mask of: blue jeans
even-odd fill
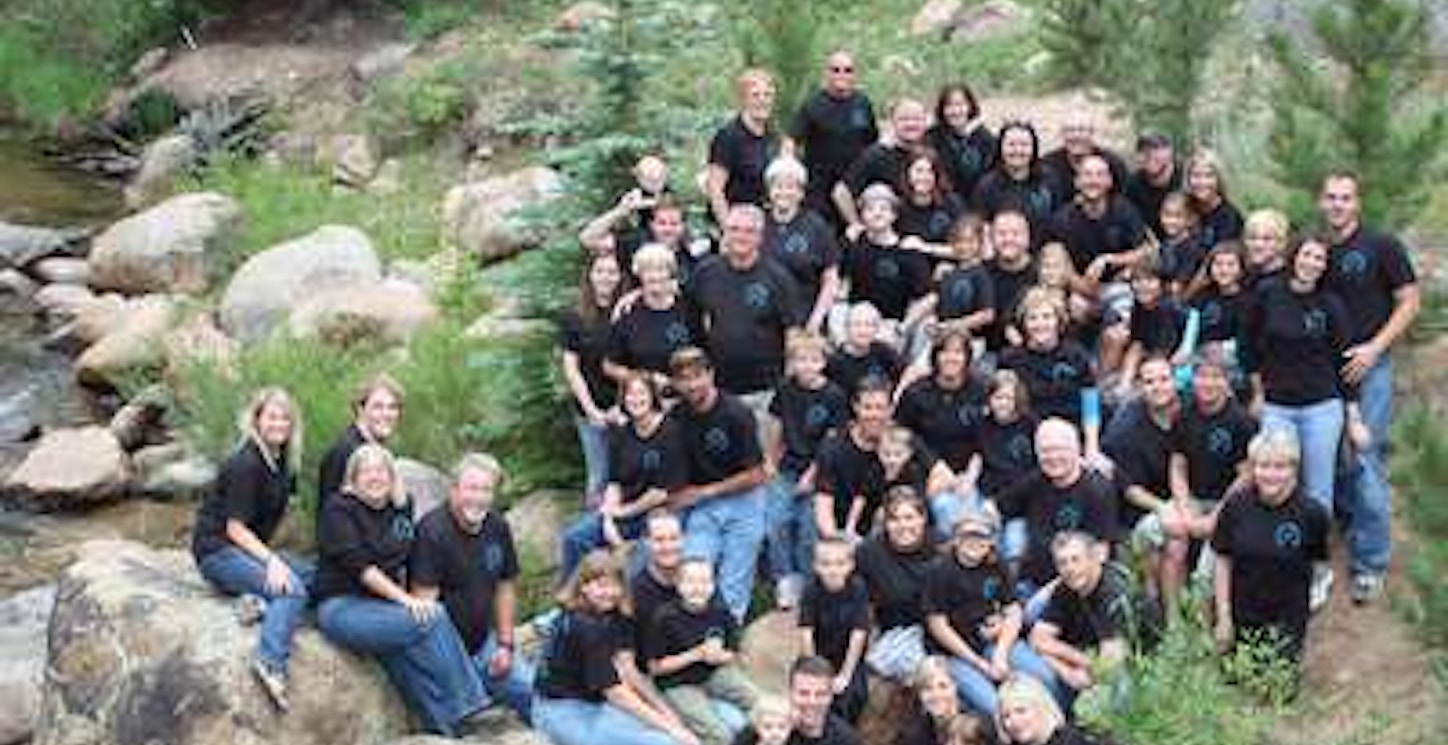
[[[515,652],[509,672],[497,678],[488,673],[488,665],[498,648],[495,634],[490,634],[484,644],[471,659],[481,681],[490,706],[493,699],[500,699],[526,722],[530,721],[536,671],[532,663]]]
[[[1286,406],[1270,403],[1264,405],[1262,418],[1263,428],[1286,427],[1295,432],[1298,438],[1301,452],[1300,468],[1302,487],[1306,496],[1320,504],[1332,515],[1334,508],[1334,484],[1338,451],[1341,442],[1345,417],[1343,401],[1335,398],[1304,406]]]
[[[765,513],[768,485],[763,485],[739,493],[714,497],[691,508],[686,518],[686,534],[685,551],[687,556],[709,560],[716,568],[716,582],[721,596],[736,619],[742,624],[749,609],[759,553],[764,540],[766,524]]]
[[[603,532],[603,518],[596,513],[591,512],[582,516],[566,528],[562,537],[560,575],[566,581],[573,573],[577,566],[590,551],[608,545]],[[645,519],[641,515],[627,520],[615,521],[620,535],[627,540],[637,539],[643,532],[645,525]]]
[[[1005,521],[999,545],[1002,558],[1010,563],[1022,560],[1027,552],[1029,538],[1027,521],[1023,518],[1014,518]]]
[[[950,673],[956,684],[959,697],[967,707],[986,717],[994,717],[998,707],[997,684],[991,680],[975,665],[961,658],[949,658]],[[1014,672],[1027,674],[1040,681],[1055,694],[1058,687],[1055,674],[1048,664],[1024,641],[1019,641],[1013,645],[1009,655],[1010,666]],[[988,659],[995,653],[994,645],[987,645],[982,655]]]
[[[1346,459],[1346,467],[1339,471],[1337,485],[1338,500],[1346,509],[1348,520],[1346,535],[1352,572],[1381,574],[1387,571],[1391,554],[1390,526],[1391,506],[1391,489],[1388,478],[1388,454],[1392,417],[1392,363],[1390,355],[1384,353],[1366,374],[1359,388],[1359,403],[1364,421],[1371,434],[1372,444],[1367,451]]]
[[[409,705],[421,717],[428,731],[449,736],[455,735],[458,723],[486,703],[484,686],[445,610],[440,607],[437,615],[427,622],[417,622],[404,606],[396,602],[360,596],[336,596],[321,602],[318,613],[318,624],[322,632],[332,641],[355,652],[376,656]]]
[[[311,565],[289,556],[282,557],[292,571],[292,591],[284,594],[272,593],[266,587],[266,565],[239,547],[229,546],[210,553],[199,561],[199,573],[218,591],[235,596],[250,594],[266,599],[266,608],[261,622],[257,655],[264,663],[283,672],[287,670],[292,639],[309,602],[308,593],[315,571]]]
[[[766,486],[768,497],[766,557],[771,578],[777,580],[790,576],[809,575],[811,571],[813,545],[817,537],[811,496],[797,493],[798,475],[782,472]]]
[[[534,728],[541,732],[555,745],[677,745],[673,739],[660,730],[654,728],[624,710],[604,701],[593,702],[587,700],[536,696],[532,705]]]
[[[585,501],[591,508],[595,501],[600,498],[609,478],[608,467],[607,437],[607,426],[592,425],[586,418],[580,415],[575,417],[575,424],[586,471]]]
[[[967,494],[961,494],[951,491],[942,492],[928,498],[932,534],[938,541],[948,541],[952,539],[955,522],[969,510],[979,509],[982,504],[982,498],[978,490],[974,490]]]

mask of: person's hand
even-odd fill
[[[619,209],[631,214],[637,212],[647,206],[651,200],[645,197],[640,188],[634,188],[624,193],[618,201],[617,206]]]
[[[294,593],[295,588],[292,580],[293,576],[289,566],[277,554],[271,554],[266,563],[266,574],[264,582],[267,591],[273,595],[290,594]]]
[[[1024,342],[1024,338],[1019,329],[1012,325],[1006,327],[1004,334],[1006,340],[1009,345],[1013,347],[1018,347],[1022,346]]]
[[[493,678],[501,678],[507,675],[511,671],[513,664],[513,651],[511,647],[507,646],[498,646],[496,650],[489,661],[487,669],[489,676]]]
[[[666,732],[671,738],[681,745],[702,745],[702,741],[691,731],[681,725],[671,725]]]
[[[1011,670],[1007,659],[997,655],[990,659],[987,669],[985,671],[988,677],[993,681],[998,683],[1003,682],[1009,677]]]
[[[437,602],[408,595],[401,601],[415,622],[421,624],[429,622],[439,614],[441,607]]]
[[[839,695],[844,693],[851,683],[850,677],[839,674],[832,679],[832,690],[834,694]]]
[[[1110,265],[1109,259],[1107,255],[1101,255],[1092,260],[1084,272],[1084,276],[1093,281],[1099,282],[1105,274]]]
[[[859,223],[851,223],[846,227],[845,236],[849,241],[856,241],[865,231],[865,227]]]
[[[1073,689],[1079,691],[1089,688],[1092,684],[1092,679],[1089,670],[1080,667],[1068,666],[1059,671],[1059,676],[1061,680]]]
[[[1376,344],[1369,342],[1349,348],[1345,353],[1348,360],[1341,369],[1341,374],[1345,381],[1355,385],[1361,382],[1367,373],[1377,362],[1381,358],[1382,350]]]
[[[1214,639],[1218,652],[1224,654],[1231,650],[1234,638],[1234,629],[1229,614],[1221,613],[1214,626]]]
[[[1356,453],[1364,453],[1371,448],[1373,439],[1371,431],[1360,416],[1351,415],[1347,417],[1346,430],[1349,442]]]
[[[1083,458],[1083,465],[1088,469],[1096,472],[1108,478],[1113,477],[1115,472],[1115,465],[1109,456],[1097,450],[1085,454]]]
[[[913,235],[907,235],[900,240],[899,245],[900,248],[913,251],[923,251],[925,248],[925,242],[919,236]]]
[[[605,427],[608,423],[608,419],[607,412],[594,406],[590,406],[584,412],[585,419],[591,426],[598,427]]]

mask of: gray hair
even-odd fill
[[[1250,440],[1247,451],[1249,459],[1254,463],[1275,458],[1285,459],[1295,464],[1299,464],[1301,460],[1301,446],[1295,430],[1290,427],[1278,425],[1265,427]]]
[[[808,183],[808,171],[804,164],[792,156],[785,155],[776,158],[769,164],[764,173],[764,177],[767,184],[772,186],[782,179],[791,179],[803,186]]]

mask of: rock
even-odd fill
[[[927,0],[912,19],[910,29],[911,34],[917,36],[938,36],[943,37],[950,32],[963,8],[963,0]]]
[[[408,492],[414,500],[414,518],[418,519],[447,502],[450,489],[449,478],[444,472],[428,464],[408,458],[398,458],[397,463],[398,472]]]
[[[41,309],[51,316],[66,320],[73,319],[81,310],[95,301],[97,297],[88,287],[68,284],[51,284],[40,288],[34,295],[34,299]]]
[[[216,466],[207,459],[189,451],[182,443],[168,443],[141,448],[131,455],[135,471],[135,491],[147,496],[167,500],[185,500],[196,501],[201,499],[214,482],[217,474]]]
[[[48,621],[55,602],[56,590],[55,585],[46,585],[13,596],[0,603],[0,745],[30,742],[40,710],[40,690],[44,680]]]
[[[494,727],[484,727],[482,731],[470,733],[467,737],[459,739],[450,739],[432,735],[415,735],[394,741],[388,745],[547,745],[551,742],[542,734],[510,719],[506,719]]]
[[[93,287],[131,293],[160,292],[201,293],[207,289],[212,261],[240,225],[241,209],[235,200],[217,193],[204,192],[176,195],[145,211],[119,221],[95,238],[91,258]]]
[[[24,273],[15,269],[0,269],[0,314],[28,315],[41,308],[35,297],[40,287],[37,283]]]
[[[139,392],[123,405],[111,418],[108,427],[123,449],[129,452],[138,450],[148,443],[161,441],[159,436],[164,435],[162,420],[170,405],[170,392],[164,385],[154,384]]]
[[[95,296],[92,301],[77,308],[71,330],[71,334],[84,345],[93,344],[120,328],[124,322],[128,301],[118,294],[110,293],[103,295]]]
[[[541,490],[525,496],[505,512],[519,551],[540,560],[545,568],[555,568],[558,563],[561,537],[571,508],[567,505],[580,503],[580,497],[576,494],[551,490]]]
[[[17,392],[0,396],[0,444],[10,444],[23,442],[32,439],[38,435],[40,428],[37,422],[36,409],[42,405],[38,395],[31,389],[23,389]]]
[[[88,286],[91,276],[91,268],[89,262],[85,259],[61,256],[54,256],[41,259],[33,264],[31,270],[32,274],[46,284],[57,284],[77,286]]]
[[[82,352],[75,362],[77,379],[85,385],[100,387],[116,387],[130,376],[161,368],[165,361],[164,337],[172,325],[176,315],[175,306],[167,296],[149,295],[124,303],[123,316],[116,327]]]
[[[435,298],[438,285],[438,268],[431,263],[427,262],[404,259],[399,259],[393,261],[387,268],[387,281],[392,282],[411,284],[430,298]]]
[[[79,559],[63,574],[49,630],[48,678],[43,693],[37,745],[216,745],[220,743],[310,745],[382,745],[404,736],[409,717],[379,667],[327,643],[315,629],[304,626],[296,638],[291,668],[290,713],[279,717],[259,689],[248,668],[258,632],[237,627],[231,600],[214,593],[197,574],[190,555],[181,551],[156,551],[128,541],[87,542],[78,549]]]
[[[4,482],[4,494],[25,503],[46,507],[78,507],[105,501],[120,495],[130,477],[130,463],[119,442],[107,427],[88,426],[83,428],[53,430],[44,434],[38,443]]]
[[[140,56],[140,58],[130,67],[129,74],[132,79],[139,80],[147,77],[159,70],[167,61],[168,49],[164,47],[151,48]]]
[[[493,313],[481,317],[472,323],[464,332],[465,337],[479,339],[519,339],[552,333],[554,327],[546,320],[501,317]]]
[[[340,226],[323,226],[314,232],[262,252],[249,258],[232,278],[223,295],[220,307],[221,328],[230,336],[247,343],[263,340],[278,324],[284,322],[294,306],[319,293],[336,288],[373,285],[381,281],[381,265],[368,237],[356,228]]]
[[[289,316],[289,329],[298,338],[319,338],[328,342],[344,346],[361,339],[377,339],[391,343],[402,343],[438,317],[438,310],[424,291],[407,282],[383,281],[376,284],[334,288],[313,294],[296,305]]]
[[[606,4],[592,0],[584,0],[570,6],[560,13],[554,24],[556,29],[566,32],[576,32],[593,23],[614,19],[614,10]]]
[[[404,187],[401,161],[394,159],[386,159],[378,168],[375,176],[366,186],[366,191],[371,194],[382,196],[390,196],[400,193]]]
[[[957,16],[948,34],[952,42],[980,42],[1009,35],[1025,29],[1031,21],[1030,11],[1019,3],[1012,0],[988,0],[984,3],[967,8]]]
[[[539,230],[525,224],[521,213],[529,209],[545,206],[562,196],[564,185],[562,176],[556,171],[543,167],[530,167],[510,174],[453,187],[444,198],[443,221],[445,235],[457,245],[487,261],[504,258],[541,244],[542,236]]]
[[[317,156],[321,165],[331,169],[332,178],[337,183],[359,189],[365,187],[377,172],[379,167],[379,147],[375,140],[368,135],[345,134],[334,136],[325,142]]]
[[[187,365],[199,362],[227,365],[235,358],[237,344],[218,328],[212,313],[194,313],[164,335],[162,343],[166,369],[173,376],[183,370]]]
[[[368,88],[381,79],[392,76],[403,71],[406,62],[415,50],[417,45],[406,43],[390,43],[382,46],[360,57],[351,64],[350,71],[355,81]]]
[[[200,149],[195,139],[189,135],[177,133],[164,136],[147,145],[140,158],[140,167],[124,191],[125,204],[133,209],[151,204],[172,194],[178,178],[196,165],[200,156]]]
[[[740,646],[750,678],[772,693],[785,694],[787,673],[798,652],[798,636],[795,618],[793,612],[771,611],[760,616],[744,630]]]
[[[0,221],[0,266],[12,268],[23,269],[34,261],[49,255],[67,252],[68,238],[65,233],[50,228],[9,224]]]

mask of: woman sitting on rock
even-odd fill
[[[414,537],[411,501],[403,489],[392,454],[378,444],[360,445],[348,461],[341,491],[325,504],[319,517],[320,553],[316,592],[319,599],[318,626],[330,640],[355,652],[375,656],[429,731],[450,736],[458,734],[486,700],[483,686],[443,605],[408,593],[405,573]]]
[[[300,456],[302,433],[300,415],[290,396],[281,388],[266,388],[257,392],[238,418],[242,441],[220,468],[217,479],[198,512],[193,533],[192,550],[202,576],[220,592],[241,597],[239,611],[244,624],[263,622],[252,669],[276,707],[287,710],[287,669],[292,638],[307,604],[311,567],[278,553],[271,545],[295,488],[295,465]]]

